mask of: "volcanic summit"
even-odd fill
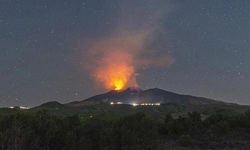
[[[178,94],[160,89],[158,88],[143,90],[137,87],[130,87],[124,90],[112,90],[106,93],[97,95],[86,99],[77,103],[78,105],[82,103],[89,103],[87,104],[94,103],[92,104],[109,103],[113,102],[115,103],[120,102],[123,104],[128,104],[132,105],[134,103],[140,104],[145,103],[160,103],[160,104],[172,102],[175,103],[179,103],[185,105],[200,105],[213,104],[224,103],[219,101],[218,101],[201,97],[199,97],[188,95],[184,95]]]

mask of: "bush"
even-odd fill
[[[191,146],[193,145],[193,141],[190,136],[191,135],[181,135],[179,140],[179,144],[182,146],[186,147]]]
[[[230,126],[227,121],[222,121],[224,120],[220,121],[215,125],[215,133],[220,135],[223,136],[227,134],[230,129]]]

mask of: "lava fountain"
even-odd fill
[[[127,53],[124,51],[119,51],[119,50],[108,54],[99,61],[98,66],[95,71],[96,77],[98,81],[102,83],[105,87],[107,89],[121,90],[126,87],[127,83],[130,86],[137,86],[135,78],[135,70],[132,64],[132,60],[133,60],[132,56]]]
[[[156,57],[156,56],[153,57],[149,51],[145,47],[150,44],[152,39],[152,35],[150,31],[142,31],[130,33],[126,32],[118,32],[113,36],[109,38],[104,38],[93,42],[87,45],[88,51],[84,52],[83,66],[85,70],[87,70],[90,75],[91,73],[91,78],[95,80],[96,88],[104,88],[108,90],[121,90],[127,87],[138,87],[136,80],[137,74],[135,70],[143,66],[144,68],[151,65],[163,67],[168,67],[175,61],[169,56],[164,56],[166,55]]]

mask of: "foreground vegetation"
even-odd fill
[[[120,117],[104,116],[93,116],[67,115],[55,115],[44,109],[35,113],[21,112],[10,114],[0,114],[0,149],[23,150],[43,150],[47,149],[54,150],[72,150],[85,149],[96,150],[100,149],[107,150],[148,149],[234,149],[250,149],[250,111],[246,111],[245,114],[230,115],[224,114],[215,114],[210,116],[204,120],[201,120],[200,112],[195,111],[187,114],[187,117],[181,117],[174,119],[170,114],[166,115],[164,121],[155,120],[148,117],[143,113],[136,113]]]

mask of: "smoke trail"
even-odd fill
[[[138,86],[136,78],[139,74],[135,71],[143,66],[157,65],[155,66],[168,67],[174,63],[174,59],[170,55],[152,56],[148,47],[153,41],[157,39],[155,33],[164,31],[161,27],[161,20],[166,12],[166,10],[169,10],[157,3],[153,6],[148,4],[144,1],[143,5],[138,5],[141,7],[136,7],[131,3],[127,3],[121,4],[121,14],[118,23],[118,27],[110,37],[106,38],[101,38],[91,43],[87,52],[83,55],[87,56],[84,60],[84,67],[91,75],[95,79],[96,83],[101,83],[101,85],[107,89],[114,89],[119,90],[125,87],[130,86]],[[141,57],[142,55],[147,57]]]

